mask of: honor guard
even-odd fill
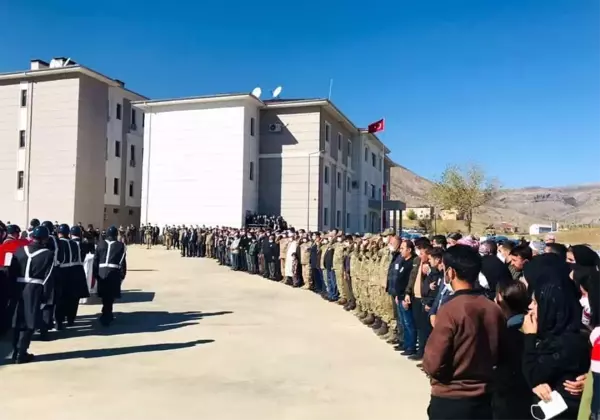
[[[9,275],[11,283],[15,285],[15,297],[16,306],[13,318],[13,351],[12,358],[15,363],[26,363],[33,360],[33,356],[27,352],[36,326],[36,320],[39,319],[41,307],[52,293],[54,287],[53,283],[54,255],[46,246],[49,236],[47,228],[38,225],[32,232],[32,242],[16,251],[11,260]]]
[[[48,296],[42,307],[41,319],[39,323],[40,337],[42,340],[46,340],[48,331],[54,327],[54,313],[57,301],[58,302],[62,279],[61,274],[58,269],[54,274],[54,280],[52,283],[52,289],[48,291]],[[53,223],[49,221],[45,221],[40,225],[46,228],[49,234],[47,242],[47,247],[53,254],[55,267],[59,267],[64,257],[65,244],[61,247],[55,235],[55,228]]]
[[[109,326],[113,319],[113,308],[114,300],[121,297],[121,284],[126,275],[126,248],[124,244],[117,241],[117,229],[112,225],[106,232],[106,239],[98,244],[94,257],[94,276],[97,280],[98,284],[98,295],[102,300],[102,313],[99,319],[102,325]]]

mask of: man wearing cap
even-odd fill
[[[54,253],[46,247],[49,236],[47,228],[43,226],[36,226],[31,233],[32,242],[16,251],[11,260],[9,271],[9,281],[15,286],[15,310],[12,324],[14,333],[13,338],[13,349],[12,358],[13,362],[18,364],[31,362],[35,356],[27,352],[38,321],[41,315],[41,306],[53,292],[53,272],[55,264]]]
[[[290,240],[291,233],[287,232],[283,232],[279,241],[279,264],[280,262],[279,272],[281,276],[280,282],[286,282],[286,262],[288,249],[291,238]]]
[[[102,313],[99,320],[103,326],[109,326],[113,320],[113,305],[116,298],[121,298],[121,284],[126,275],[127,270],[126,257],[126,248],[124,244],[116,240],[118,232],[113,225],[106,230],[106,240],[99,243],[95,251],[93,269],[94,276],[98,282],[98,295],[102,300]]]

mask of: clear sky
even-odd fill
[[[284,85],[282,97],[327,97],[330,77],[334,79],[332,101],[360,127],[385,116],[387,130],[380,136],[392,151],[392,159],[423,176],[435,179],[447,164],[479,163],[506,187],[555,186],[600,181],[600,9],[598,0],[404,0],[369,2],[314,0],[290,1],[164,1],[0,0],[0,72],[25,69],[30,58],[71,57],[80,63],[126,82],[129,88],[152,98],[249,91],[260,85],[266,93],[277,85]]]

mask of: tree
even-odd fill
[[[418,227],[424,230],[426,234],[432,232],[432,220],[430,219],[419,219],[418,223]]]
[[[415,211],[411,209],[407,211],[407,218],[412,221],[416,220],[417,219],[417,215]]]
[[[444,209],[455,209],[464,215],[465,222],[469,233],[472,231],[473,215],[475,210],[492,200],[498,191],[499,187],[497,183],[493,180],[488,180],[483,169],[476,165],[472,165],[463,169],[457,166],[448,166],[437,183],[436,181],[430,192],[430,197],[433,202]]]

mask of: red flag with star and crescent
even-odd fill
[[[385,119],[381,119],[373,123],[368,126],[368,133],[376,133],[384,130],[385,126]]]

